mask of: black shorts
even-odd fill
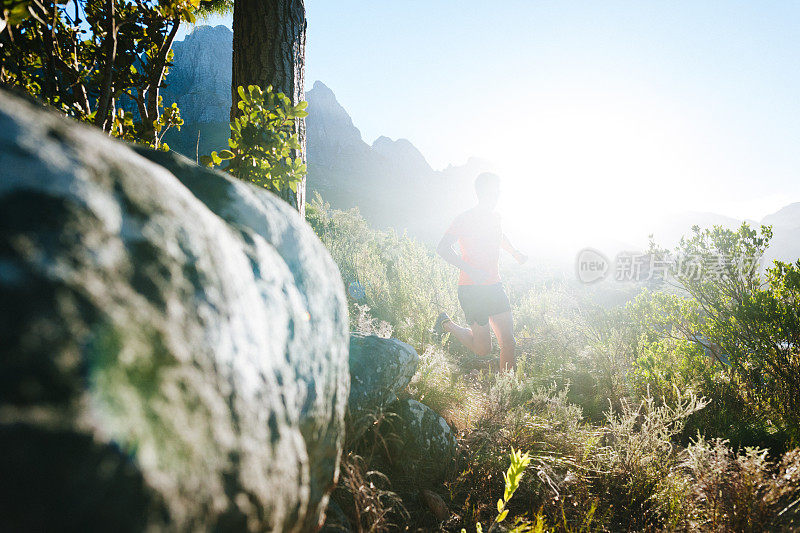
[[[483,326],[488,325],[489,317],[511,310],[510,303],[501,283],[489,285],[459,285],[458,290],[458,295],[459,301],[466,318],[468,325],[477,324]]]

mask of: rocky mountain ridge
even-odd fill
[[[407,139],[394,140],[384,136],[377,138],[371,145],[366,142],[347,111],[341,106],[332,90],[318,80],[306,94],[310,114],[306,121],[309,172],[308,177],[309,199],[318,191],[334,208],[345,209],[356,207],[373,226],[405,232],[432,244],[456,214],[470,206],[473,199],[471,182],[478,173],[488,169],[489,164],[475,158],[460,166],[452,166],[442,171],[435,171],[415,146]],[[185,124],[180,132],[169,132],[166,139],[171,148],[191,158],[224,147],[229,134],[228,121],[230,101],[232,31],[222,25],[214,27],[199,26],[182,41],[175,43],[173,63],[163,92],[164,102],[178,102]]]
[[[477,159],[439,171],[434,170],[415,146],[407,139],[393,140],[383,135],[370,144],[365,141],[346,109],[339,103],[333,90],[318,80],[306,94],[310,114],[306,121],[309,171],[308,179],[309,199],[318,191],[334,208],[345,209],[357,207],[372,225],[407,233],[430,244],[434,243],[457,213],[470,206],[473,200],[471,182],[477,174],[491,168],[487,162]],[[191,158],[224,146],[228,135],[228,120],[230,99],[232,31],[221,25],[215,27],[199,26],[183,40],[174,44],[175,58],[163,93],[165,102],[177,101],[186,124],[180,133],[169,133],[167,139],[171,147]],[[706,227],[716,224],[731,228],[737,228],[743,221],[713,213],[676,213],[651,222],[641,235],[654,234],[660,243],[672,246],[696,224]],[[800,256],[800,203],[794,203],[766,217],[760,223],[773,225],[774,239],[767,259],[793,260]],[[752,225],[759,225],[757,221],[747,220]]]

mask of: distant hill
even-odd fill
[[[434,170],[415,146],[406,139],[393,140],[382,136],[369,145],[331,89],[318,80],[306,94],[310,114],[306,121],[309,172],[308,177],[309,199],[316,190],[335,208],[346,209],[356,206],[372,225],[382,228],[393,228],[433,245],[458,212],[469,207],[473,203],[472,182],[477,174],[490,168],[487,162],[476,159],[439,171]],[[177,101],[186,124],[180,132],[169,132],[166,139],[172,148],[192,158],[226,146],[230,100],[232,33],[226,26],[199,26],[182,41],[174,44],[174,59],[163,94],[165,102]],[[671,214],[649,224],[641,238],[653,232],[657,243],[673,248],[682,235],[689,235],[694,224],[704,227],[715,225],[736,229],[743,221],[713,213],[685,212]],[[746,221],[752,225],[771,224],[774,230],[773,243],[765,259],[795,260],[800,257],[800,202],[785,207],[759,221]],[[616,247],[625,248],[620,242]]]
[[[742,225],[742,220],[709,212],[685,211],[657,217],[650,228],[656,242],[662,246],[673,247],[677,245],[682,237],[692,234],[691,229],[694,225],[704,228],[715,226],[721,226],[728,229],[737,229]],[[753,220],[746,220],[753,227],[757,227],[760,223]]]
[[[465,165],[434,171],[418,149],[407,139],[394,140],[381,136],[369,145],[362,137],[346,110],[340,105],[331,89],[317,80],[307,94],[309,116],[306,121],[308,156],[308,198],[317,190],[333,207],[341,209],[357,207],[370,223],[381,228],[393,228],[432,244],[444,231],[451,219],[461,210],[468,208],[473,201],[472,182],[478,173],[488,169],[487,163],[471,158]],[[165,102],[177,101],[185,124],[180,132],[169,132],[165,139],[172,149],[192,158],[226,146],[230,100],[232,32],[226,26],[199,26],[183,41],[174,43],[174,58],[163,94]]]
[[[199,26],[182,41],[175,42],[173,46],[174,58],[173,65],[166,78],[167,85],[161,92],[165,103],[177,102],[185,123],[228,123],[231,103],[232,52],[233,35],[231,30],[224,25],[212,26]]]
[[[759,221],[749,219],[744,220],[706,212],[688,212],[674,213],[660,218],[651,225],[650,230],[659,245],[671,248],[677,245],[681,237],[690,235],[692,226],[697,225],[703,228],[714,226],[720,226],[730,229],[738,229],[744,221],[754,228],[758,228],[762,225],[771,225],[773,230],[773,239],[762,264],[769,265],[775,260],[789,261],[793,262],[800,258],[800,203],[794,203],[781,209],[775,213],[766,216]]]
[[[771,248],[767,255],[768,259],[778,259],[794,261],[800,258],[800,202],[786,206],[775,213],[767,216],[762,220],[762,224],[768,225],[772,225],[774,234]]]

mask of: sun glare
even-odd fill
[[[505,149],[498,147],[497,152],[509,154],[497,164],[505,183],[501,207],[510,233],[533,244],[571,249],[620,239],[630,242],[641,242],[646,239],[651,221],[667,209],[680,205],[685,186],[690,186],[693,172],[690,131],[673,116],[656,116],[653,111],[628,102],[576,99],[555,99],[521,110],[521,118],[506,124]]]

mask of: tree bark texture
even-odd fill
[[[304,99],[304,81],[306,34],[307,27],[304,0],[235,0],[233,18],[233,34],[232,97],[231,120],[238,114],[238,97],[237,90],[238,86],[258,85],[264,89],[271,85],[276,92],[281,92],[288,96],[295,105]],[[306,179],[298,185],[296,194],[287,187],[275,192],[304,215]],[[306,146],[305,123],[303,118],[295,122],[295,130],[298,135],[302,149],[299,155],[305,162]]]

